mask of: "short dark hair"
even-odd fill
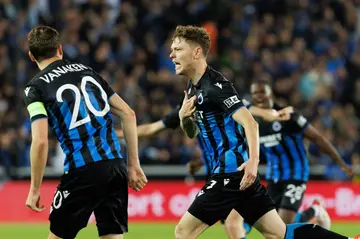
[[[208,53],[211,45],[211,42],[210,37],[207,31],[202,27],[193,26],[189,25],[185,26],[179,25],[181,26],[177,26],[174,34],[172,39],[178,38],[182,38],[186,40],[194,43],[199,44],[202,49],[204,56],[207,56]]]
[[[60,41],[60,36],[59,32],[55,29],[48,26],[38,26],[40,27],[33,28],[28,35],[28,41],[29,49],[32,54],[37,61],[41,61],[45,59],[53,57],[56,55],[58,46],[61,44]]]

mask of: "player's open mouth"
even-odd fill
[[[261,104],[265,102],[265,100],[263,99],[256,99],[255,102],[257,104]]]
[[[176,67],[180,66],[180,63],[173,61],[173,62],[175,66]]]

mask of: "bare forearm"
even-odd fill
[[[148,137],[158,133],[166,129],[166,127],[162,120],[160,120],[152,123],[141,125],[137,127],[138,132],[138,136],[141,137]]]
[[[137,127],[137,131],[138,137],[147,137],[152,135],[152,132],[150,130],[150,124],[144,124],[146,125],[141,125]]]
[[[272,111],[270,110],[265,109],[261,109],[255,106],[251,106],[249,109],[250,113],[254,116],[260,117],[266,119],[271,117],[267,117],[269,113],[270,115]],[[272,116],[271,114],[270,116]]]
[[[255,120],[251,120],[245,125],[244,126],[244,127],[249,148],[250,159],[259,161],[259,128],[257,123]]]
[[[244,107],[242,107],[234,113],[233,113],[232,117],[235,121],[241,125],[242,125],[245,130],[246,135],[246,139],[248,143],[249,149],[249,154],[250,160],[255,160],[259,163],[259,128],[258,124],[254,119],[250,112]]]
[[[125,139],[127,146],[127,150],[128,162],[129,166],[135,166],[139,165],[138,154],[138,140],[137,133],[136,118],[135,113],[132,111],[127,114],[121,114],[121,119],[123,123],[123,130]]]
[[[193,138],[196,137],[199,131],[198,127],[197,126],[193,121],[191,118],[185,118],[180,120],[180,125],[182,129],[189,138]]]
[[[263,120],[270,121],[274,121],[279,119],[279,115],[277,111],[273,109],[264,109],[253,106],[251,106],[249,110],[253,116],[261,117]]]
[[[36,190],[40,189],[46,165],[48,153],[48,142],[47,140],[45,141],[33,141],[31,145],[30,153],[31,169],[31,188]]]

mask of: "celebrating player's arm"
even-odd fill
[[[148,137],[155,134],[160,132],[166,129],[166,128],[162,121],[161,120],[151,123],[149,123],[137,126],[137,133],[138,137]],[[119,138],[123,138],[124,137],[124,133],[123,129],[120,129],[116,130],[116,133]]]
[[[188,137],[192,138],[196,136],[198,132],[198,128],[192,119],[193,113],[196,109],[195,105],[196,99],[195,95],[189,99],[186,91],[184,91],[185,95],[182,106],[179,112],[179,116],[181,124],[181,127],[187,135]],[[293,107],[287,107],[278,111],[273,109],[264,109],[251,105],[247,100],[241,100],[250,112],[251,115],[260,117],[268,121],[284,121],[289,120],[293,111]],[[187,164],[187,168],[190,174],[194,174],[200,169],[203,164],[202,159],[194,159]],[[227,93],[223,90],[223,102],[219,104],[224,104],[226,94],[229,94],[229,98],[230,97],[235,94],[237,94],[235,90],[231,85],[228,81],[230,92]],[[156,123],[144,125],[143,131],[149,131],[157,129],[155,124]],[[242,114],[237,113],[234,120],[241,124]],[[257,167],[251,166],[249,165],[248,168],[257,173]],[[253,160],[249,164],[258,164],[258,160]],[[241,170],[244,168],[246,164],[244,164],[238,169]],[[158,124],[161,124],[159,122],[155,122]],[[245,108],[244,111],[248,112]],[[248,120],[244,123],[247,124]],[[218,94],[215,91],[214,94]],[[256,178],[256,174],[255,177],[253,180]],[[226,88],[223,89],[226,90]]]
[[[186,94],[179,112],[180,123],[181,127],[186,134],[190,138],[194,138],[198,134],[199,130],[197,126],[192,119],[193,114],[196,109],[195,104],[196,100],[196,96],[194,96],[189,99],[186,91],[183,92]],[[268,109],[263,109],[253,106],[249,106],[250,113],[254,115],[254,116],[258,116],[263,118],[268,121],[283,120],[289,120],[291,111],[292,111],[292,107],[288,107],[283,109],[279,111]],[[232,83],[228,82],[229,86],[232,88],[232,92],[228,92],[237,94],[235,90],[230,84]],[[225,89],[222,92],[226,94]],[[234,118],[235,121],[239,122]],[[249,113],[248,110],[245,111]]]
[[[196,99],[196,95],[195,95],[189,99],[188,97],[188,93],[184,90],[185,97],[184,97],[182,105],[179,111],[180,125],[182,129],[189,138],[193,138],[196,137],[199,132],[199,128],[198,127],[195,123],[193,119],[193,113],[194,113],[196,109],[195,105]]]
[[[31,122],[31,129],[32,139],[30,151],[31,173],[31,180],[29,193],[26,201],[26,205],[31,209],[36,212],[41,212],[45,209],[44,205],[40,204],[40,189],[43,178],[44,172],[46,166],[48,155],[48,123],[47,112],[41,98],[41,94],[36,85],[31,85],[31,84],[26,87],[25,92],[25,102],[30,116]]]
[[[193,175],[200,170],[200,169],[204,164],[201,158],[195,158],[191,160],[187,163],[186,168],[190,175]]]
[[[249,148],[249,160],[241,165],[238,169],[240,171],[244,170],[244,175],[240,184],[240,189],[244,190],[253,184],[257,176],[259,160],[259,129],[258,124],[253,117],[249,111],[244,105],[240,99],[235,89],[230,82],[226,81],[221,82],[222,88],[217,88],[213,87],[209,92],[209,96],[215,104],[219,106],[230,116],[238,123],[244,128]]]
[[[349,177],[353,177],[354,173],[353,169],[347,165],[331,142],[322,135],[321,135],[319,131],[309,123],[305,117],[301,115],[297,110],[293,112],[291,120],[294,125],[294,128],[297,128],[304,131],[304,136],[311,141],[319,146],[321,151],[325,153],[331,157],[341,168],[347,175]]]
[[[162,119],[151,123],[142,124],[137,126],[137,133],[138,137],[149,137],[167,129],[173,129],[177,128],[180,124],[179,115],[180,106],[178,106]],[[283,109],[278,111],[273,109],[263,109],[252,105],[251,106],[249,102],[245,102],[243,101],[253,116],[257,116],[262,118],[268,121],[284,121],[289,120],[293,109],[292,107],[287,107]],[[124,133],[123,129],[116,129],[116,133],[119,138],[124,138]],[[195,111],[195,108],[190,109]],[[198,162],[194,163],[197,164]]]
[[[128,172],[129,184],[131,188],[137,191],[141,190],[145,186],[147,182],[146,176],[140,166],[138,155],[138,142],[136,120],[136,116],[134,111],[129,107],[127,103],[122,100],[115,92],[110,98],[109,101],[111,108],[111,112],[122,120],[123,124],[123,129],[124,135],[127,145]]]
[[[254,106],[253,106],[248,107],[248,108],[250,112],[253,116],[257,116],[262,118],[267,121],[286,121],[290,119],[291,118],[291,114],[293,111],[293,107],[289,106],[282,109],[278,111],[274,109],[264,109]]]
[[[241,99],[242,103],[246,106],[252,115],[255,116],[259,117],[266,121],[289,121],[294,110],[292,106],[288,106],[280,110],[270,109],[261,108],[254,105],[245,99]]]
[[[180,106],[179,106],[174,109],[162,119],[155,122],[144,124],[137,126],[137,131],[138,137],[149,137],[158,133],[166,129],[174,129],[178,127],[179,127],[180,123],[179,116],[179,112]],[[119,129],[115,132],[119,138],[123,138],[124,134],[123,129]]]

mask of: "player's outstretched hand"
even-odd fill
[[[38,190],[30,189],[27,200],[26,201],[26,206],[30,208],[32,210],[36,212],[41,212],[45,210],[45,209],[44,205],[40,204],[40,190]]]
[[[277,110],[278,116],[278,120],[281,121],[285,121],[290,120],[291,116],[291,115],[294,111],[294,108],[291,106],[287,106],[289,107],[286,107],[278,111]]]
[[[203,161],[202,163],[201,159],[196,158],[196,159],[191,160],[187,163],[186,167],[188,172],[189,172],[190,175],[194,175],[203,165]]]
[[[345,165],[343,166],[341,166],[342,171],[350,178],[352,178],[355,174],[354,170],[351,166]]]
[[[144,188],[148,181],[143,171],[140,166],[129,166],[128,171],[128,180],[129,185],[133,190],[138,191],[139,191]]]
[[[257,176],[258,168],[258,161],[256,160],[251,160],[251,159],[249,160],[241,165],[242,166],[238,167],[238,171],[240,171],[244,170],[244,174],[242,179],[240,183],[240,190],[244,190],[251,186],[254,182]]]
[[[196,99],[196,95],[195,95],[189,99],[188,97],[188,93],[185,91],[184,90],[185,96],[182,105],[179,111],[179,115],[180,119],[184,119],[192,116],[196,109],[195,105]]]

